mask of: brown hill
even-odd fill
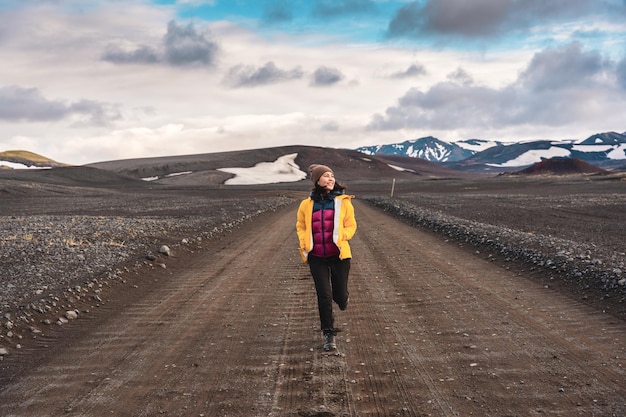
[[[75,167],[63,167],[41,170],[13,169],[0,171],[0,194],[47,193],[76,193],[81,188],[140,189],[158,187],[194,187],[219,186],[234,175],[218,170],[222,168],[245,168],[252,167],[261,162],[272,162],[285,155],[297,153],[295,162],[304,172],[311,163],[321,163],[331,166],[335,171],[339,181],[351,184],[361,183],[364,189],[379,184],[391,183],[392,179],[407,183],[428,179],[469,178],[477,175],[454,170],[422,159],[396,156],[370,156],[354,150],[303,146],[288,146],[240,151],[106,161]],[[291,187],[290,183],[273,185],[280,188]],[[151,181],[142,181],[148,177]]]
[[[564,175],[587,174],[607,174],[609,171],[600,168],[576,158],[554,158],[546,159],[520,171],[515,172],[511,175]]]
[[[202,154],[146,158],[109,161],[90,164],[89,167],[97,168],[136,178],[159,177],[155,183],[184,185],[221,184],[233,175],[217,170],[221,168],[243,168],[252,167],[261,162],[272,162],[284,155],[297,153],[295,163],[305,172],[310,164],[319,163],[329,165],[335,170],[340,181],[372,181],[384,179],[413,180],[421,178],[456,178],[467,177],[468,174],[415,158],[383,156],[370,156],[354,150],[303,146],[286,146],[249,150]],[[171,177],[166,176],[182,172],[192,172],[186,175]]]
[[[10,162],[21,164],[31,167],[47,168],[68,166],[68,164],[58,162],[35,153],[23,150],[10,150],[8,151],[0,152],[0,161],[3,160]]]
[[[55,168],[38,170],[22,169],[18,169],[0,170],[0,187],[5,183],[25,183],[45,185],[53,185],[73,187],[100,187],[104,188],[111,187],[144,187],[148,183],[122,174],[84,166],[65,166]]]

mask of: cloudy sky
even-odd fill
[[[449,141],[478,138],[508,141],[538,139],[582,139],[599,132],[626,130],[626,0],[133,0],[0,0],[0,150],[26,149],[66,163],[78,164],[126,158],[216,152],[297,144],[347,148],[404,141],[430,135]]]

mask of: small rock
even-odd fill
[[[159,252],[159,253],[163,254],[167,256],[169,256],[171,255],[171,251],[169,247],[165,245],[164,245],[160,247]]]
[[[4,356],[8,355],[9,352],[8,351],[6,348],[1,348],[0,346],[0,356]]]
[[[334,413],[325,406],[321,405],[308,410],[301,410],[298,414],[303,417],[332,417],[337,415]]]
[[[76,311],[70,310],[65,312],[65,318],[69,320],[74,320],[78,318],[78,314]]]

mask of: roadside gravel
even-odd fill
[[[167,268],[167,257],[176,255],[177,251],[193,251],[205,240],[228,232],[234,227],[292,202],[289,197],[247,199],[244,206],[241,199],[204,199],[195,207],[179,203],[178,207],[170,206],[167,215],[73,215],[24,215],[2,216],[0,242],[0,333],[15,325],[14,321],[31,322],[34,312],[43,313],[72,309],[72,302],[87,297],[98,303],[100,290],[132,268]],[[168,247],[168,254],[159,252],[163,245]]]
[[[379,197],[371,197],[366,200],[374,205],[414,226],[423,227],[442,235],[450,240],[466,246],[494,261],[503,261],[509,269],[514,263],[536,273],[546,285],[558,285],[564,288],[578,298],[607,310],[620,317],[626,318],[626,257],[624,253],[614,250],[611,244],[602,245],[577,241],[546,234],[524,231],[520,228],[512,228],[454,216],[439,210],[419,206],[410,201]],[[618,229],[614,231],[613,241],[620,242],[623,237]],[[516,213],[509,211],[509,224],[517,223]],[[498,210],[493,208],[484,210],[492,218]],[[572,223],[571,228],[576,229],[577,225]]]
[[[35,324],[62,324],[85,312],[84,305],[97,306],[104,302],[102,294],[115,281],[124,281],[124,275],[132,271],[139,273],[146,269],[167,268],[172,256],[201,249],[203,241],[228,233],[236,226],[295,201],[284,193],[250,198],[246,191],[234,196],[232,190],[211,193],[171,192],[128,194],[104,191],[79,196],[50,193],[47,197],[5,199],[0,214],[0,338],[16,338],[18,326],[37,331]],[[554,196],[543,198],[510,197],[495,199],[490,196],[468,196],[463,193],[445,194],[422,193],[408,194],[401,199],[368,196],[363,199],[414,226],[424,227],[494,262],[500,262],[507,268],[523,268],[547,286],[561,287],[583,301],[621,318],[626,318],[626,265],[623,244],[626,222],[622,221],[624,196],[580,198]],[[595,205],[576,211],[582,203]]]
[[[3,316],[12,311],[49,310],[59,300],[59,291],[87,293],[89,288],[94,296],[105,281],[118,278],[133,264],[143,264],[153,267],[167,267],[166,256],[158,252],[162,245],[168,245],[174,253],[181,248],[191,249],[203,240],[227,232],[235,226],[265,212],[293,202],[290,197],[252,198],[243,205],[239,198],[207,200],[167,201],[158,207],[149,202],[132,204],[137,213],[121,211],[122,203],[113,210],[124,215],[113,215],[108,212],[96,216],[80,214],[3,216],[0,240],[0,306]],[[364,199],[413,225],[428,228],[454,241],[474,247],[495,261],[497,256],[508,262],[514,261],[528,265],[535,270],[547,272],[544,276],[551,281],[566,283],[577,291],[581,298],[600,297],[618,304],[626,304],[626,256],[616,248],[619,237],[602,244],[571,239],[564,229],[558,236],[524,231],[520,224],[532,223],[516,214],[512,216],[519,224],[511,220],[511,209],[482,210],[492,219],[490,223],[455,216],[440,210],[447,205],[440,200],[430,202],[422,193],[419,203],[408,200],[374,197]],[[496,212],[509,212],[509,219],[496,221]],[[478,210],[473,210],[472,215],[478,219]],[[607,239],[607,233],[598,233],[603,239]],[[512,227],[503,226],[508,222]]]

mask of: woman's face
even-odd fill
[[[333,190],[335,183],[335,178],[333,173],[329,171],[327,171],[319,178],[318,183],[319,186],[329,191]]]

